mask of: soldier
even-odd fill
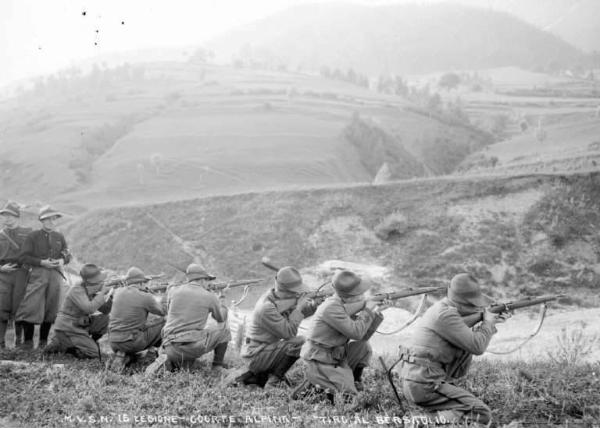
[[[117,289],[114,294],[109,329],[110,346],[116,355],[112,365],[113,370],[121,370],[134,358],[136,353],[143,351],[152,347],[159,347],[161,343],[161,332],[165,322],[166,308],[148,292],[142,288],[151,278],[146,276],[141,269],[132,266],[127,272],[125,278],[127,286]],[[149,312],[161,317],[147,323]]]
[[[5,348],[5,335],[9,319],[14,317],[24,295],[27,283],[28,268],[19,262],[19,257],[24,241],[32,229],[19,226],[20,208],[18,204],[9,201],[0,211],[0,216],[5,227],[0,231],[0,349]],[[20,345],[22,341],[22,331],[21,324],[15,324],[15,345]]]
[[[94,264],[87,264],[82,267],[80,274],[82,281],[78,282],[69,289],[57,317],[52,338],[49,344],[43,350],[44,354],[57,353],[69,353],[79,358],[100,358],[100,351],[97,341],[107,332],[108,322],[108,314],[110,307],[109,301],[113,290],[106,289],[103,285],[106,274]]]
[[[380,316],[378,304],[365,299],[365,293],[371,286],[351,271],[340,270],[334,276],[331,283],[336,293],[324,301],[317,309],[306,342],[302,348],[301,355],[306,363],[306,380],[310,385],[325,389],[328,393],[329,400],[333,402],[335,392],[345,397],[354,397],[362,388],[362,374],[370,359],[372,350],[367,340],[363,340],[373,321]]]
[[[275,287],[262,296],[256,304],[243,346],[241,355],[246,361],[246,365],[240,373],[234,373],[228,383],[232,385],[239,384],[265,386],[278,386],[285,380],[285,374],[292,366],[300,356],[300,350],[305,341],[304,337],[297,336],[298,328],[302,320],[315,312],[315,307],[310,300],[302,295],[310,290],[302,281],[300,273],[293,267],[283,267],[277,273],[275,279]]]
[[[163,330],[163,344],[166,356],[166,365],[167,369],[191,368],[196,358],[214,350],[214,355],[212,365],[213,369],[227,368],[224,362],[224,358],[231,335],[230,331],[226,323],[228,310],[220,301],[218,297],[205,288],[208,281],[212,281],[216,277],[206,272],[204,268],[197,264],[190,264],[186,270],[188,282],[169,290],[167,304],[168,310],[166,324]],[[223,324],[216,327],[206,328],[209,313],[218,322]]]
[[[483,322],[476,328],[472,328],[463,321],[462,316],[482,311],[489,303],[481,291],[477,280],[471,275],[464,273],[455,276],[451,281],[446,298],[430,307],[416,326],[408,348],[401,347],[400,356],[402,362],[400,373],[403,380],[403,392],[407,400],[428,410],[438,411],[438,417],[449,423],[458,423],[463,416],[485,425],[491,421],[491,412],[488,406],[469,392],[452,384],[453,380],[465,375],[471,362],[473,354],[480,355],[484,353],[492,337],[496,332],[495,324],[504,321],[507,316],[497,315],[487,311],[483,311]]]
[[[63,215],[49,206],[40,209],[39,218],[42,224],[42,229],[31,232],[27,237],[23,246],[20,262],[32,266],[24,297],[17,311],[15,320],[23,326],[24,336],[24,348],[29,349],[33,348],[34,324],[40,324],[39,348],[43,349],[47,342],[49,332],[56,318],[59,307],[59,301],[63,277],[62,266],[70,261],[71,257],[64,237],[61,233],[55,230],[55,222]]]

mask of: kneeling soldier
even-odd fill
[[[168,294],[168,311],[166,323],[163,332],[163,344],[167,358],[166,364],[167,368],[191,368],[196,358],[214,350],[212,368],[225,368],[224,358],[231,335],[229,328],[226,324],[228,309],[222,304],[217,296],[205,288],[206,282],[214,280],[215,276],[208,274],[199,264],[190,264],[186,271],[188,282],[179,286],[171,288]],[[205,328],[209,314],[218,322],[224,324],[211,328]]]
[[[70,353],[79,358],[91,358],[100,357],[100,351],[97,342],[107,331],[110,307],[109,299],[112,292],[103,287],[103,282],[107,275],[94,264],[87,264],[82,267],[80,274],[82,281],[75,284],[69,289],[55,322],[54,329],[54,334],[50,342],[44,349],[43,353]],[[102,313],[95,314],[98,310]]]
[[[151,278],[144,275],[143,271],[136,267],[131,267],[127,272],[125,278],[127,285],[116,290],[114,294],[109,327],[109,339],[111,348],[117,354],[111,365],[112,370],[120,371],[134,358],[136,353],[143,351],[151,347],[159,347],[161,343],[161,332],[165,322],[164,317],[166,311],[162,304],[154,298],[152,294],[142,288]],[[147,322],[149,313],[161,316],[151,322]]]
[[[316,311],[311,329],[300,354],[306,363],[306,380],[312,385],[329,391],[328,398],[333,401],[334,393],[339,393],[345,396],[355,396],[362,387],[361,378],[364,369],[368,364],[373,351],[367,340],[362,340],[372,323],[380,314],[376,303],[365,299],[364,293],[370,288],[370,284],[349,271],[339,271],[333,276],[332,285],[336,294],[326,299]]]
[[[473,354],[480,355],[484,353],[493,335],[497,332],[494,324],[505,321],[505,317],[494,314],[488,311],[483,311],[483,322],[474,329],[463,321],[463,316],[482,311],[489,303],[482,294],[477,280],[469,274],[459,274],[452,279],[446,298],[430,307],[416,326],[408,348],[401,347],[401,373],[404,395],[407,400],[428,410],[438,411],[439,418],[451,423],[458,423],[463,416],[486,425],[491,419],[491,412],[488,406],[468,391],[452,384],[453,380],[466,375]]]
[[[231,384],[257,385],[262,387],[266,385],[275,386],[286,380],[284,375],[292,366],[300,356],[300,350],[305,341],[304,337],[297,335],[299,325],[304,318],[313,314],[315,309],[310,300],[301,295],[311,290],[303,283],[299,271],[292,267],[284,267],[278,271],[275,279],[277,284],[257,301],[245,339],[241,355],[246,361],[246,366],[241,374],[236,375]]]

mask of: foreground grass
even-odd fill
[[[99,361],[78,361],[67,357],[44,360],[39,357],[28,366],[0,366],[0,388],[3,397],[0,406],[0,426],[32,426],[56,427],[71,426],[244,426],[248,425],[301,427],[308,426],[384,425],[399,426],[411,416],[420,416],[418,409],[408,409],[404,401],[401,406],[395,401],[392,390],[383,372],[378,365],[366,371],[365,392],[360,394],[358,410],[339,404],[331,407],[322,397],[311,397],[306,401],[290,401],[288,389],[255,390],[244,388],[228,388],[221,385],[223,375],[210,372],[207,360],[194,372],[162,373],[151,379],[144,378],[141,365],[123,375],[107,372]],[[490,405],[494,413],[494,426],[502,426],[513,422],[512,426],[591,426],[600,420],[600,364],[566,366],[548,362],[532,363],[505,363],[481,361],[474,364],[468,378],[460,382]],[[300,382],[303,368],[297,367],[290,374],[293,382]]]

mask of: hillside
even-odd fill
[[[450,4],[397,4],[372,6],[340,3],[329,3],[297,6],[217,38],[208,45],[221,58],[228,60],[232,58],[248,63],[282,64],[293,70],[297,68],[317,70],[324,66],[345,70],[349,68],[372,75],[386,73],[420,73],[452,69],[477,69],[511,65],[529,68],[544,66],[553,61],[564,66],[572,64],[581,59],[581,54],[569,44],[554,36],[503,12]]]
[[[489,143],[489,137],[469,125],[451,123],[400,97],[376,93],[358,85],[305,74],[232,68],[192,62],[142,64],[106,69],[96,66],[88,75],[75,68],[37,81],[30,90],[23,90],[20,96],[0,101],[0,183],[6,198],[19,198],[24,202],[51,202],[74,212],[96,207],[153,202],[270,189],[324,186],[371,181],[384,162],[392,167],[392,178],[407,178],[426,175],[427,154],[418,145],[423,142],[434,148],[439,139],[465,147],[467,152]],[[392,132],[380,123],[393,123],[400,130]],[[366,151],[373,155],[366,165],[360,157]]]
[[[185,265],[195,258],[224,278],[270,277],[259,262],[266,254],[278,263],[294,264],[304,268],[311,283],[316,284],[330,273],[330,267],[351,261],[357,271],[369,272],[383,288],[443,282],[457,272],[468,270],[483,279],[490,294],[498,298],[511,297],[522,293],[541,294],[569,289],[574,292],[565,303],[596,307],[600,305],[596,291],[600,280],[598,229],[600,225],[598,210],[600,173],[567,176],[535,175],[509,178],[433,179],[384,185],[288,192],[251,193],[144,206],[95,211],[80,218],[67,229],[67,236],[78,259],[122,270],[133,264],[154,272],[176,273],[169,263]]]
[[[523,0],[517,1],[489,0],[485,3],[485,7],[510,13],[535,26],[558,36],[569,43],[584,51],[591,52],[600,50],[600,27],[597,19],[600,14],[600,3],[594,0]],[[457,2],[474,6],[481,6],[481,0],[458,0]]]

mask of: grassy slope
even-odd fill
[[[531,294],[562,290],[566,285],[577,286],[578,292],[571,302],[598,306],[598,299],[593,291],[598,283],[599,226],[597,188],[599,175],[525,176],[520,178],[442,179],[397,183],[388,185],[282,192],[255,193],[184,201],[172,203],[97,211],[84,216],[70,226],[67,235],[80,261],[95,262],[120,271],[135,264],[149,271],[174,273],[168,262],[185,265],[195,258],[225,278],[265,277],[265,271],[259,261],[266,254],[277,262],[297,265],[314,274],[316,265],[328,260],[340,260],[387,267],[388,275],[377,279],[385,287],[443,280],[460,271],[468,270],[480,276],[495,297],[513,297],[522,289]],[[168,226],[168,232],[154,221]]]
[[[424,415],[417,409],[401,408],[394,399],[390,385],[376,361],[365,373],[365,392],[359,395],[360,410],[353,410],[342,405],[332,406],[324,403],[321,397],[310,397],[305,401],[288,400],[288,390],[278,388],[264,391],[230,388],[221,386],[221,377],[208,371],[206,356],[194,373],[159,374],[157,378],[145,379],[138,365],[122,376],[104,371],[101,363],[77,361],[67,358],[46,360],[50,363],[66,363],[68,368],[55,368],[50,365],[23,367],[0,367],[0,386],[3,392],[3,404],[0,408],[0,423],[11,427],[34,426],[54,427],[99,424],[100,417],[106,418],[100,426],[123,426],[123,414],[130,418],[130,426],[166,426],[171,424],[150,424],[140,418],[151,416],[180,416],[179,426],[244,426],[259,423],[263,426],[348,426],[341,418],[363,425],[375,425],[387,416],[391,417],[385,425],[398,426],[390,419]],[[598,364],[588,365],[578,363],[568,366],[555,363],[496,363],[483,361],[475,363],[468,377],[459,382],[477,395],[492,408],[496,427],[515,421],[531,426],[590,424],[600,417],[599,399],[600,383]],[[301,364],[290,372],[291,379],[298,383],[302,376]],[[200,416],[209,418],[198,422]],[[228,417],[234,417],[232,425]]]
[[[370,181],[374,175],[360,164],[358,151],[343,138],[343,131],[354,113],[386,123],[402,123],[403,130],[394,134],[417,156],[422,155],[414,143],[446,134],[458,141],[465,139],[482,143],[483,136],[470,128],[455,128],[423,114],[405,110],[412,105],[401,98],[378,94],[354,85],[304,74],[241,69],[174,62],[140,65],[127,69],[101,70],[94,74],[64,78],[61,83],[47,84],[43,90],[0,102],[0,181],[6,193],[17,195],[24,201],[51,201],[74,210],[136,202],[152,202],[219,194],[299,186],[311,186]],[[421,129],[431,129],[424,136]]]

